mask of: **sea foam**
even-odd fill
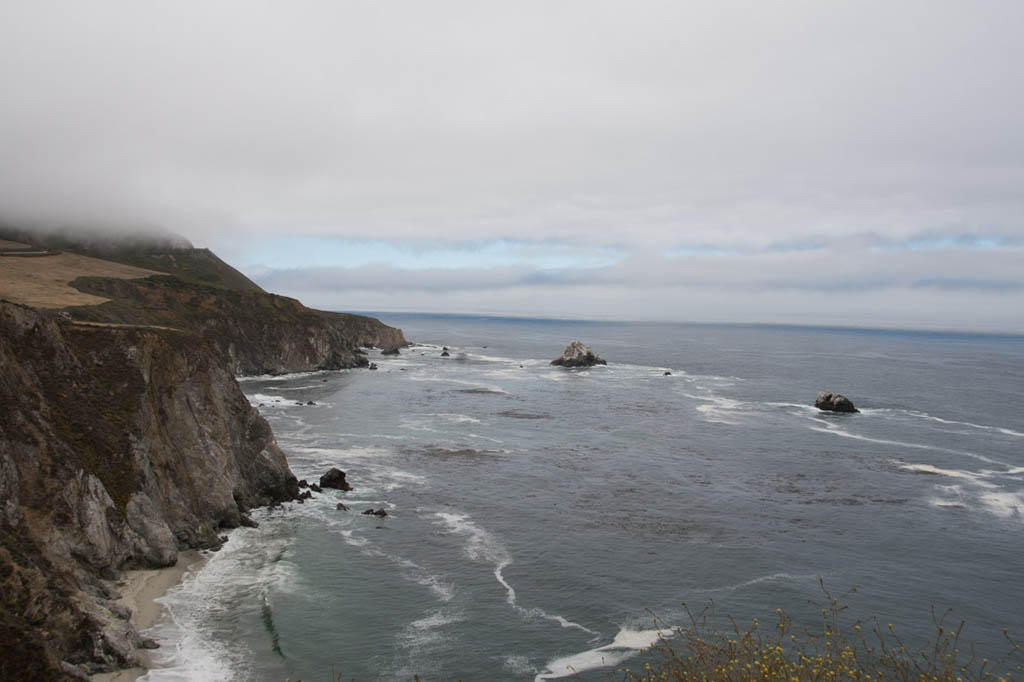
[[[661,630],[634,630],[622,627],[610,644],[568,656],[554,659],[546,664],[546,670],[534,676],[535,682],[568,677],[586,671],[614,666],[657,644],[660,640],[669,638],[674,634],[672,628]]]
[[[468,537],[464,550],[466,556],[472,560],[488,562],[494,565],[493,572],[495,579],[505,590],[507,603],[520,615],[527,618],[537,618],[557,623],[564,628],[574,628],[593,635],[599,634],[582,625],[555,614],[551,614],[540,608],[523,608],[518,603],[517,592],[504,575],[504,570],[512,563],[512,559],[505,548],[489,533],[471,521],[467,515],[447,512],[438,512],[434,515],[453,533]]]

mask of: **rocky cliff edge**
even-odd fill
[[[0,669],[5,679],[57,680],[134,665],[139,638],[118,606],[111,581],[122,568],[173,565],[180,549],[218,546],[217,530],[245,524],[250,507],[295,498],[298,486],[268,425],[242,394],[222,354],[194,332],[147,327],[89,326],[55,319],[29,308],[0,301],[0,543],[0,650]]]

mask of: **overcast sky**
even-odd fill
[[[1024,1],[605,2],[445,2],[78,1],[8,0],[0,4],[0,218],[42,224],[169,229],[212,249],[267,288],[327,309],[496,313],[597,318],[784,322],[1024,331]]]

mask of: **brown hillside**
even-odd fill
[[[80,277],[101,277],[119,279],[138,279],[159,273],[153,271],[71,253],[62,253],[29,258],[8,256],[0,257],[0,299],[40,308],[59,308],[101,304],[110,299],[82,292],[69,286],[70,282]]]

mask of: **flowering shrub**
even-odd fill
[[[687,609],[691,622],[689,627],[667,631],[655,649],[657,660],[636,671],[627,668],[619,671],[625,682],[819,682],[878,682],[891,680],[905,682],[1007,682],[1021,678],[1021,665],[1008,670],[1019,646],[1003,631],[1011,649],[1004,657],[994,660],[976,657],[970,645],[965,653],[960,647],[964,621],[951,630],[943,623],[949,611],[939,616],[932,614],[936,630],[934,641],[921,650],[907,649],[890,623],[883,628],[878,622],[867,625],[858,621],[844,629],[839,616],[848,608],[826,592],[828,604],[821,609],[821,621],[813,630],[796,627],[788,615],[780,609],[776,613],[777,622],[771,628],[763,628],[757,619],[745,630],[729,617],[730,626],[724,629],[717,627],[714,604],[695,614]]]

